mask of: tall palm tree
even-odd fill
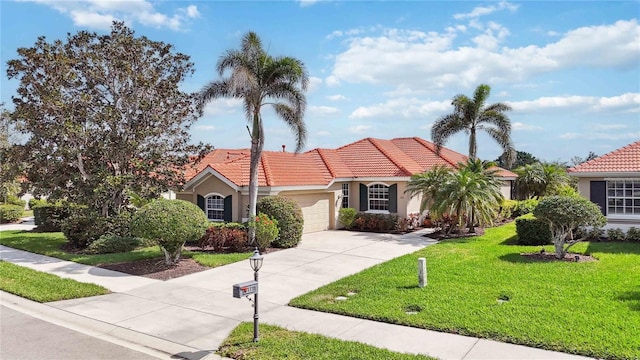
[[[213,100],[226,97],[242,99],[247,120],[251,126],[250,131],[251,145],[249,194],[250,201],[249,218],[254,220],[256,213],[258,182],[258,166],[264,146],[264,129],[261,112],[263,106],[271,105],[276,113],[291,129],[296,139],[296,152],[300,151],[305,144],[307,132],[303,118],[306,106],[305,94],[309,81],[308,73],[302,61],[291,57],[272,57],[263,48],[261,40],[255,32],[248,32],[242,39],[240,49],[227,50],[218,60],[217,71],[221,79],[212,81],[203,88],[200,94],[201,106]],[[250,241],[255,243],[255,230],[252,226],[249,230]]]
[[[556,163],[544,163],[538,162],[533,164],[520,167],[513,171],[519,176],[516,180],[516,191],[518,198],[523,199],[542,196],[555,195],[561,189],[570,184],[570,180],[567,174],[566,169],[563,165]]]
[[[477,140],[476,135],[478,130],[483,130],[503,148],[503,157],[509,166],[515,160],[515,151],[511,138],[511,123],[509,117],[505,114],[512,109],[508,104],[499,102],[485,106],[486,101],[490,94],[490,87],[484,83],[476,88],[473,99],[461,94],[455,96],[452,101],[454,108],[453,113],[442,116],[436,121],[431,130],[431,137],[436,146],[437,153],[448,139],[455,134],[463,131],[469,134],[469,156],[472,160],[477,158]]]

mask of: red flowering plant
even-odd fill
[[[255,237],[257,244],[258,248],[262,251],[267,247],[278,237],[279,233],[278,222],[274,219],[263,213],[258,213],[254,220],[249,224],[255,228]]]

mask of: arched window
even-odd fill
[[[389,186],[382,184],[373,184],[368,187],[369,209],[371,211],[389,211]]]
[[[224,221],[224,198],[219,195],[213,195],[206,197],[205,208],[208,219],[212,221]]]

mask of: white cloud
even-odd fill
[[[376,34],[356,36],[345,42],[347,49],[335,55],[334,66],[325,83],[330,86],[346,83],[362,83],[427,90],[438,89],[449,87],[470,88],[482,82],[491,83],[518,83],[540,74],[583,66],[592,67],[612,67],[622,69],[637,67],[640,62],[640,52],[638,48],[640,41],[640,28],[637,19],[626,21],[619,21],[613,24],[578,28],[566,33],[555,42],[544,45],[527,45],[520,47],[499,46],[509,34],[509,30],[499,24],[490,22],[478,34],[468,34],[476,39],[473,46],[453,46],[457,35],[456,31],[432,32],[411,31],[396,29],[383,29]]]
[[[180,8],[173,14],[167,14],[156,11],[153,3],[146,0],[118,1],[110,0],[79,0],[75,1],[43,0],[26,0],[50,6],[61,13],[70,17],[75,25],[85,27],[97,29],[108,30],[114,20],[120,20],[129,23],[137,22],[143,25],[161,28],[168,28],[174,30],[183,30],[188,19],[197,18],[200,14],[196,5],[190,5],[185,8]]]
[[[341,94],[337,94],[328,96],[327,95],[327,99],[334,101],[342,101],[347,100],[349,99],[345,96]]]
[[[396,119],[400,117],[405,118],[423,117],[426,118],[451,110],[451,100],[435,101],[423,100],[416,98],[394,98],[371,106],[363,106],[359,107],[350,114],[349,118],[353,119],[374,118],[383,118],[389,120]]]
[[[300,6],[303,7],[311,6],[312,5],[313,5],[320,1],[318,0],[297,0],[300,2]]]
[[[330,131],[322,130],[317,132],[316,133],[317,136],[321,136],[322,137],[331,135]]]
[[[624,129],[628,127],[627,125],[623,124],[596,124],[592,126],[594,130],[611,130]]]
[[[372,126],[366,125],[357,125],[348,128],[348,131],[355,134],[361,134],[365,133],[373,128]]]
[[[593,132],[577,133],[573,132],[561,134],[559,138],[566,140],[578,139],[591,140],[622,140],[626,139],[633,140],[637,140],[640,136],[640,131],[636,132],[624,133],[599,133]]]
[[[512,130],[517,131],[534,131],[543,130],[543,128],[539,126],[521,123],[522,122],[514,122],[512,125]]]
[[[559,138],[563,139],[568,140],[574,139],[580,137],[580,134],[573,132],[569,132],[571,133],[565,133],[560,135]]]
[[[457,20],[470,19],[477,18],[481,16],[487,15],[500,10],[508,10],[512,12],[516,11],[518,9],[518,5],[512,4],[506,1],[502,1],[494,5],[486,6],[479,6],[474,8],[471,12],[467,13],[462,13],[454,14],[453,18]]]
[[[233,98],[229,99],[218,99],[208,103],[204,109],[204,116],[215,116],[219,115],[235,113],[242,108],[242,100]]]
[[[323,81],[321,78],[312,76],[312,77],[309,78],[308,92],[312,92],[316,90],[322,85]]]
[[[533,100],[510,102],[514,111],[528,112],[532,112],[550,109],[571,108],[579,108],[591,111],[606,110],[629,111],[637,112],[640,111],[640,93],[626,93],[618,96],[608,97],[580,96],[567,96],[543,97]]]
[[[549,36],[554,36],[552,37],[559,36],[561,35],[561,33],[554,31],[548,31],[545,33]]]
[[[209,131],[215,130],[217,128],[213,125],[198,125],[194,127],[195,129]]]
[[[326,117],[334,115],[339,114],[340,110],[338,108],[326,106],[309,106],[308,111],[309,115],[314,116],[322,117]]]

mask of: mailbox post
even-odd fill
[[[263,257],[256,248],[253,254],[249,259],[250,265],[254,272],[254,280],[236,284],[233,285],[233,296],[236,298],[249,297],[250,295],[254,294],[254,335],[253,342],[259,342],[258,321],[259,316],[258,313],[258,274],[263,262]]]

